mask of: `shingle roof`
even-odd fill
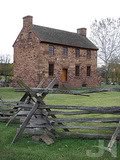
[[[35,25],[33,25],[33,30],[37,35],[41,41],[41,42],[45,42],[57,44],[68,46],[75,47],[83,48],[88,49],[93,49],[97,50],[98,49],[87,37],[79,35],[79,34],[71,32],[55,29],[41,26]]]

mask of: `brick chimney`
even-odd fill
[[[81,28],[77,29],[77,32],[78,34],[86,37],[86,35],[87,29],[85,28]]]
[[[30,29],[32,28],[33,24],[33,17],[29,15],[24,17],[23,18],[23,28]]]

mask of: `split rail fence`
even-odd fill
[[[32,89],[30,88],[25,84],[21,81],[19,81],[19,83],[25,91],[25,93],[19,102],[14,107],[14,111],[12,117],[11,115],[7,124],[8,125],[17,118],[19,117],[21,124],[12,142],[13,143],[24,133],[31,134],[33,138],[33,139],[38,140],[42,139],[45,143],[49,144],[53,143],[55,138],[58,137],[66,137],[66,136],[83,138],[98,139],[111,139],[113,143],[116,139],[120,139],[120,134],[119,136],[120,130],[120,106],[105,107],[83,106],[77,106],[55,105],[46,105],[44,101],[44,99],[48,93],[52,91],[54,94],[54,90],[50,89],[52,88],[55,81],[56,80],[53,80],[46,89]],[[75,92],[67,91],[66,92],[67,93],[72,94],[76,94]],[[59,94],[60,92],[62,93],[62,91],[58,90]],[[109,145],[110,147],[111,142],[111,140]],[[57,92],[55,89],[55,93]],[[63,93],[65,93],[65,92],[64,90]]]

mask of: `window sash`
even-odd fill
[[[87,59],[90,59],[91,57],[91,50],[87,50]]]
[[[54,64],[50,63],[49,66],[49,76],[53,76],[54,74]]]
[[[75,68],[75,76],[79,76],[80,74],[80,65],[76,65]]]
[[[80,57],[80,50],[81,49],[77,48],[75,50],[75,56],[76,58]]]
[[[68,48],[67,47],[63,47],[63,55],[67,56],[68,54]]]
[[[54,55],[54,46],[53,45],[49,45],[49,53],[50,55]]]
[[[91,76],[91,66],[87,66],[87,76]]]

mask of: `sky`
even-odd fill
[[[33,16],[33,23],[37,25],[40,25],[68,31],[72,32],[76,32],[76,29],[84,27],[87,28],[87,35],[89,39],[90,31],[90,26],[95,19],[99,19],[109,17],[116,18],[120,17],[120,0],[1,0],[0,3],[0,56],[3,55],[10,55],[11,59],[11,63],[13,59],[13,48],[12,46],[19,33],[22,28],[23,22],[23,17],[29,15]]]

